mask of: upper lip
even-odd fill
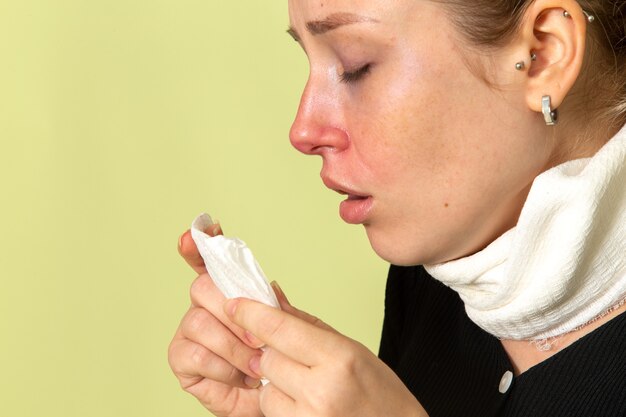
[[[348,186],[339,183],[327,176],[323,175],[322,174],[321,178],[326,187],[337,192],[338,193],[344,195],[360,197],[368,197],[369,195],[353,189]]]

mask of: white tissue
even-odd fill
[[[237,238],[230,238],[220,235],[212,237],[204,233],[205,229],[214,223],[208,214],[203,213],[194,220],[191,226],[191,235],[204,261],[206,268],[214,283],[227,299],[242,297],[252,299],[279,308],[279,303],[272,288],[268,283],[262,270],[251,251],[243,241]]]

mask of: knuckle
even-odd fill
[[[182,376],[189,377],[189,366],[187,366],[189,355],[191,345],[190,342],[180,342],[171,345],[171,347],[169,351],[168,360],[170,367],[175,375],[180,379]]]
[[[241,373],[237,368],[233,367],[231,367],[226,376],[226,382],[231,384],[233,385],[237,384],[241,384],[243,381],[242,382],[243,377]]]
[[[240,394],[239,390],[216,390],[210,386],[206,386],[199,390],[194,390],[197,392],[191,393],[199,400],[202,405],[215,415],[220,416],[230,416],[235,415],[237,407],[240,401]]]
[[[207,294],[211,291],[213,284],[212,280],[208,274],[201,274],[194,280],[190,288],[190,297],[192,301],[196,304],[200,304],[200,301],[206,298]]]
[[[199,383],[202,382],[203,378],[201,376],[189,378],[190,377],[180,377],[179,375],[178,379],[180,387],[186,392],[191,394],[195,396],[196,395],[195,390]]]
[[[194,369],[199,370],[208,367],[209,358],[208,351],[200,345],[195,344],[191,350],[190,354],[190,358],[192,365]]]
[[[179,367],[180,356],[178,353],[178,344],[176,341],[172,341],[168,348],[168,363],[171,369],[176,375],[180,373],[180,365]]]
[[[243,343],[234,338],[226,341],[226,345],[227,353],[230,357],[228,359],[231,363],[236,361],[236,359],[241,358],[245,356],[247,352]]]
[[[351,343],[342,342],[337,350],[338,354],[338,370],[342,373],[344,377],[349,377],[356,374],[358,372],[362,355],[361,354],[361,349],[357,346]]]
[[[201,308],[194,308],[189,311],[186,322],[186,326],[188,330],[191,334],[198,334],[208,327],[210,322],[210,314],[205,309]]]
[[[308,399],[309,405],[314,411],[315,409],[317,415],[334,415],[330,409],[332,401],[329,400],[329,394],[327,386],[324,384],[317,384],[311,388],[308,393]]]

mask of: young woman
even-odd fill
[[[181,385],[217,416],[529,416],[626,416],[626,314],[626,167],[626,32],[626,1],[606,0],[394,0],[289,0],[290,32],[310,59],[310,74],[289,138],[298,151],[323,157],[322,179],[328,188],[348,196],[339,209],[347,223],[363,224],[375,253],[391,263],[380,357],[291,305],[276,286],[283,311],[242,299],[225,301],[210,281],[188,232],[181,237],[178,250],[199,275],[191,289],[192,303],[169,348],[169,362]],[[260,388],[262,375],[272,382]]]

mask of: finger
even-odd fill
[[[191,235],[191,231],[189,229],[179,237],[178,248],[179,253],[197,274],[202,274],[207,272],[204,262]],[[223,233],[220,224],[215,224],[208,227],[205,231],[209,236],[223,235]]]
[[[248,338],[244,329],[234,323],[225,313],[222,307],[226,299],[219,289],[215,285],[209,275],[205,273],[197,277],[192,284],[190,291],[190,296],[193,307],[202,307],[208,311],[229,329],[241,340],[249,346],[253,348],[260,348],[259,341],[252,340]]]
[[[294,361],[285,355],[275,349],[267,348],[261,358],[254,358],[250,364],[251,369],[257,374],[262,375],[270,381],[277,388],[291,398],[297,400],[303,397],[301,393],[309,380],[311,372],[310,368]]]
[[[277,281],[273,280],[270,284],[278,300],[281,305],[291,306],[291,304],[280,286]]]
[[[337,331],[327,324],[318,318],[294,307],[290,303],[279,285],[276,281],[272,281],[270,285],[271,285],[275,293],[280,306],[282,310],[287,312],[299,318],[316,326],[327,330],[332,331],[337,333]]]
[[[295,401],[271,383],[269,383],[260,390],[260,399],[259,397],[261,411],[265,417],[291,417],[296,416],[296,405]]]
[[[262,417],[259,411],[259,400],[260,390],[255,389],[249,390],[243,390],[226,385],[219,382],[207,379],[203,379],[195,384],[189,386],[184,389],[198,399],[202,405],[214,414],[218,416],[235,415],[244,415],[252,417]]]
[[[224,306],[224,310],[234,323],[244,328],[269,346],[275,348],[294,360],[308,366],[316,365],[324,360],[325,352],[332,352],[341,347],[341,337],[335,333],[318,327],[286,312],[249,299],[238,298],[227,301]]]
[[[204,262],[197,249],[197,247],[191,236],[190,230],[188,230],[180,236],[178,248],[179,253],[183,258],[195,272],[199,274],[206,273],[206,268]]]
[[[222,323],[204,308],[197,307],[189,310],[182,322],[181,327],[182,335],[192,341],[201,345],[228,362],[244,373],[259,379],[261,375],[250,369],[250,363],[253,357],[261,357],[261,351],[253,349],[245,344],[238,338]]]
[[[190,340],[183,339],[173,341],[170,346],[168,358],[171,369],[178,378],[182,387],[184,388],[194,384],[203,378],[207,378],[213,380],[232,386],[246,388],[252,388],[259,385],[251,379],[246,379],[246,375],[234,367],[222,358],[211,352],[203,346]]]
[[[280,298],[277,297],[282,310],[297,317],[318,327],[338,334],[338,333],[335,329],[328,325],[318,318],[294,307],[289,304],[287,304]],[[245,331],[245,335],[246,341],[250,346],[257,348],[261,348],[266,344],[260,340],[251,333],[249,331]]]

